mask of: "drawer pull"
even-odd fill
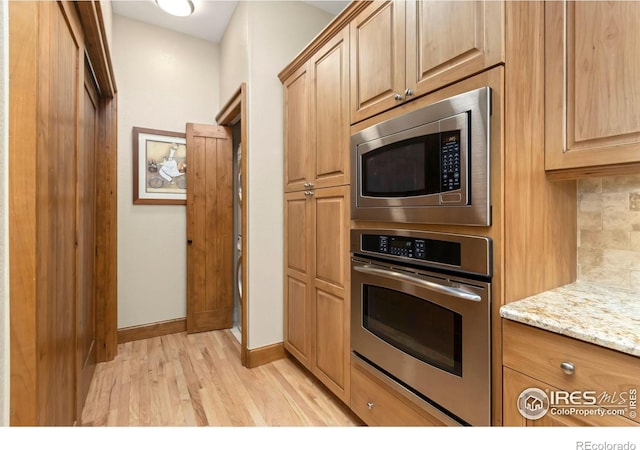
[[[371,410],[372,410],[372,409],[374,405],[374,403],[372,402],[368,402],[367,405],[368,409]]]
[[[575,367],[573,363],[569,362],[562,362],[560,365],[560,367],[564,373],[568,375],[572,375],[574,373],[575,369]]]

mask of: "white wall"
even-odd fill
[[[249,15],[250,2],[244,1],[238,3],[236,7],[220,44],[220,100],[222,104],[226,103],[240,86],[242,82],[248,82],[249,76]]]
[[[283,86],[276,75],[333,19],[330,14],[300,2],[251,1],[240,3],[222,41],[221,93],[228,97],[243,80],[248,84],[249,137],[248,160],[248,191],[246,199],[248,208],[248,253],[249,257],[248,278],[248,349],[257,348],[283,341]],[[238,36],[244,37],[245,29],[248,33],[247,53]],[[248,75],[243,67],[245,54],[248,54]],[[239,59],[233,60],[234,50]]]
[[[108,45],[111,51],[113,51],[113,17],[112,0],[99,0],[103,15],[104,23],[106,38]]]
[[[9,384],[10,378],[9,355],[9,263],[7,239],[8,235],[8,217],[7,213],[8,201],[8,72],[8,3],[3,1],[0,5],[0,120],[0,426],[9,426]]]
[[[113,44],[112,55],[118,94],[118,328],[133,326],[186,317],[186,207],[182,205],[132,205],[132,126],[185,133],[185,123],[214,123],[214,118],[219,109],[219,46],[209,42],[119,16],[113,15]]]

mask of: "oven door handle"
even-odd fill
[[[361,273],[378,275],[393,279],[410,282],[436,292],[456,297],[462,299],[477,302],[479,302],[483,299],[478,295],[453,287],[445,286],[410,275],[385,269],[381,269],[367,265],[363,266],[353,266],[353,269]]]

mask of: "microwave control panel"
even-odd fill
[[[458,266],[460,265],[461,255],[461,251],[460,244],[456,242],[416,238],[405,236],[396,236],[364,234],[361,241],[361,251],[376,254],[380,256],[390,256],[424,261],[428,261]]]
[[[454,130],[440,133],[441,163],[441,186],[442,192],[457,190],[461,188],[461,173],[460,137],[460,130]]]

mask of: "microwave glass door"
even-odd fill
[[[395,199],[405,204],[416,202],[416,206],[441,205],[443,196],[455,193],[456,202],[466,203],[467,155],[467,132],[468,118],[466,112],[458,115],[358,145],[359,165],[359,205],[382,206]]]
[[[362,309],[362,327],[394,347],[426,363],[458,376],[462,376],[462,315],[419,297],[391,289],[365,284],[363,288]]]

